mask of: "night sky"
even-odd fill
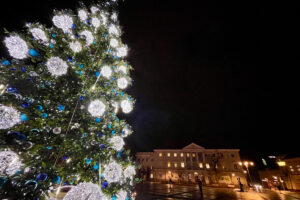
[[[147,0],[128,0],[120,4],[119,12],[120,22],[124,32],[122,39],[130,48],[128,59],[135,69],[132,73],[134,84],[128,91],[136,98],[136,109],[126,117],[136,133],[127,139],[127,146],[134,151],[151,151],[155,148],[181,148],[192,142],[196,143],[206,148],[241,148],[241,154],[247,158],[256,159],[263,155],[294,152],[299,153],[299,100],[299,58],[300,40],[299,21],[300,9],[295,5],[268,3],[257,1],[218,2],[210,0],[205,1]],[[1,10],[1,41],[3,37],[3,26],[10,31],[20,30],[27,21],[51,24],[52,9],[77,8],[76,0],[70,1],[48,0],[32,1],[9,1]],[[2,44],[1,55],[5,55],[5,49]]]

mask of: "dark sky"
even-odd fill
[[[295,152],[299,153],[299,100],[299,54],[300,42],[299,19],[300,9],[295,5],[281,2],[280,4],[257,1],[227,1],[199,0],[173,1],[165,0],[128,0],[120,4],[120,21],[124,31],[123,40],[130,48],[128,59],[135,69],[133,73],[134,85],[129,91],[137,100],[135,111],[127,117],[135,132],[128,140],[128,147],[136,151],[150,151],[155,148],[180,148],[192,142],[208,148],[240,148],[242,155],[254,159],[258,158],[262,155]],[[26,21],[37,21],[50,24],[52,8],[76,8],[76,1],[42,0],[31,0],[20,2],[7,0],[7,5],[2,8],[0,14],[1,27],[7,27],[10,31],[20,29]]]

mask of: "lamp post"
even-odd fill
[[[247,170],[247,172],[249,176],[250,182],[250,186],[252,182],[252,180],[251,175],[249,170],[249,166],[254,166],[254,163],[249,161],[245,161],[243,162],[239,162],[240,167],[241,166],[245,166],[245,167]]]

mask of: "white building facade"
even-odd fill
[[[140,152],[136,154],[136,160],[141,166],[139,171],[139,175],[143,180],[148,181],[167,182],[171,181],[177,183],[195,183],[196,175],[200,178],[204,184],[211,185],[227,186],[231,187],[235,186],[238,187],[238,177],[242,183],[246,185],[246,179],[242,168],[239,164],[240,160],[239,149],[206,149],[196,144],[192,143],[191,144],[181,149],[156,149],[152,152]]]

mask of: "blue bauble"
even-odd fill
[[[20,140],[26,140],[27,137],[25,136],[27,135],[21,134],[17,136],[17,139]]]
[[[98,123],[102,122],[101,121],[101,118],[97,118],[94,120]]]
[[[23,121],[27,121],[28,119],[27,115],[23,113],[20,115],[20,119]]]
[[[96,77],[100,76],[100,72],[96,72]]]
[[[123,96],[125,94],[122,92],[120,92],[120,95]]]
[[[62,105],[60,104],[59,103],[58,108],[61,112],[62,111],[66,108]]]
[[[55,46],[52,44],[50,44],[49,47],[52,48]]]
[[[96,41],[94,41],[93,44],[96,45]]]
[[[7,60],[3,60],[2,63],[2,65],[6,66],[10,65],[10,62]]]
[[[78,34],[74,34],[75,38],[78,39],[79,37],[79,35]]]
[[[105,146],[104,144],[100,144],[99,146],[101,151],[102,150],[106,147]]]
[[[30,104],[28,102],[24,102],[23,104],[22,102],[22,107],[26,108],[29,107]]]
[[[112,126],[110,123],[107,127],[110,129]]]
[[[56,35],[57,34],[52,34],[52,38],[53,36],[55,39]]]
[[[40,112],[41,111],[43,110],[43,107],[40,105],[38,105],[37,108]]]
[[[112,198],[112,200],[117,200],[117,196],[114,195]]]
[[[85,164],[89,164],[87,165],[91,164],[92,160],[88,158],[87,158],[85,162],[87,163]]]
[[[34,57],[39,55],[39,54],[36,50],[32,49],[30,49],[29,52],[30,55]]]
[[[26,72],[26,67],[22,67],[21,70],[22,72]]]
[[[104,34],[104,37],[108,36],[106,35],[108,34]]]
[[[68,158],[65,154],[62,158],[64,159],[62,160],[66,160]]]
[[[107,181],[106,183],[105,181],[102,185],[103,188],[106,188],[108,185]]]
[[[94,165],[93,168],[94,170],[98,170],[99,168],[99,164],[98,163]]]
[[[82,69],[84,65],[83,64],[79,64],[79,67]]]
[[[122,151],[119,151],[117,155],[118,158],[120,158],[122,154]]]
[[[80,70],[76,72],[80,75],[82,75],[82,71]]]
[[[25,183],[25,185],[30,185],[28,184],[34,185],[34,189],[33,187],[34,190],[37,188],[38,184],[36,180],[27,180]]]
[[[67,61],[68,60],[70,62],[74,61],[73,60],[73,58],[72,57],[68,57]]]
[[[74,29],[76,28],[75,23],[74,25],[73,23],[71,28]]]
[[[115,135],[115,130],[112,130],[112,135]]]
[[[48,114],[46,113],[42,113],[41,116],[43,118],[47,118],[48,116]]]
[[[37,181],[41,180],[42,181],[46,181],[48,177],[46,173],[41,173],[37,175],[36,180]]]
[[[104,134],[100,131],[98,133],[99,138],[100,137]]]
[[[80,96],[79,100],[80,99],[82,102],[84,100],[84,96]]]
[[[47,149],[50,150],[53,148],[50,146],[46,146]]]
[[[56,176],[52,179],[52,183],[57,184],[59,184],[61,180],[61,177],[60,176]]]
[[[17,88],[9,86],[7,89],[8,92],[11,93],[17,93],[18,92]]]

